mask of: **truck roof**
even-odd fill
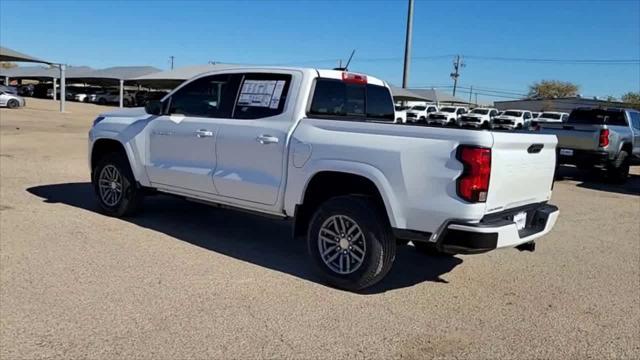
[[[314,72],[318,77],[342,80],[344,73],[365,76],[368,84],[383,86],[387,86],[386,82],[376,77],[361,73],[346,70],[344,71],[340,70],[309,68],[302,67],[274,66],[258,66],[249,65],[245,66],[237,66],[221,69],[217,69],[196,75],[196,77],[200,77],[204,75],[230,71],[237,72],[256,70],[262,71],[269,70],[301,71],[302,72],[307,73]]]

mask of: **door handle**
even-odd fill
[[[204,129],[201,129],[197,131],[196,130],[195,134],[198,138],[211,137],[214,135],[213,131],[208,130]]]
[[[264,145],[268,144],[277,143],[279,142],[279,138],[269,135],[261,135],[256,138],[257,139],[255,140]]]

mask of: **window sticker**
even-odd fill
[[[278,108],[285,81],[279,80],[245,80],[242,87],[238,102],[238,106],[261,107],[273,108]]]

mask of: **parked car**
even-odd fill
[[[495,117],[492,122],[492,129],[504,129],[508,130],[517,129],[522,129],[528,127],[532,118],[531,112],[527,110],[505,110],[502,114]]]
[[[140,90],[135,93],[134,97],[136,106],[145,106],[149,101],[160,100],[170,92],[163,90],[154,91]]]
[[[411,240],[419,250],[452,253],[480,253],[498,248],[525,245],[532,251],[532,242],[552,230],[559,213],[557,207],[549,204],[555,165],[556,136],[533,133],[508,134],[486,131],[439,129],[421,126],[395,126],[394,107],[389,85],[373,76],[340,71],[302,68],[261,68],[251,67],[205,73],[183,83],[160,102],[148,103],[144,111],[139,108],[104,113],[95,119],[89,134],[91,178],[100,209],[110,216],[127,216],[138,210],[146,192],[168,193],[198,202],[243,209],[273,217],[293,220],[295,239],[305,239],[311,260],[330,285],[356,291],[379,282],[393,266],[397,240]]]
[[[468,113],[461,116],[459,120],[459,125],[463,127],[469,127],[480,128],[480,127],[488,129],[491,127],[491,123],[492,119],[498,115],[498,110],[494,108],[475,108]]]
[[[403,124],[407,123],[407,111],[408,107],[402,106],[395,106],[395,122],[398,123]]]
[[[460,116],[467,113],[467,109],[464,107],[443,107],[438,111],[431,113],[428,118],[428,123],[438,125],[448,125],[453,126],[458,124],[458,120]]]
[[[617,109],[579,108],[572,111],[566,123],[553,122],[541,123],[543,133],[556,135],[558,139],[558,164],[572,164],[583,170],[595,168],[606,169],[611,180],[622,183],[627,180],[631,163],[640,159],[640,111],[633,109]]]
[[[539,123],[560,123],[565,122],[569,119],[569,115],[568,113],[560,112],[543,112],[539,117],[534,120],[535,121]]]
[[[25,106],[26,102],[24,98],[16,94],[7,92],[3,89],[0,89],[0,107],[6,107],[11,109]]]
[[[412,122],[425,122],[425,124],[429,114],[439,111],[437,105],[433,104],[428,104],[424,105],[415,105],[411,107],[411,108],[407,110],[407,121]]]
[[[119,104],[120,98],[120,92],[118,88],[117,90],[113,90],[101,91],[88,95],[88,102],[95,103],[102,105],[111,104]],[[123,95],[123,106],[127,107],[135,104],[135,100],[133,95],[129,92],[125,91]]]
[[[34,90],[35,86],[32,84],[27,84],[23,85],[20,85],[18,88],[18,95],[23,96],[23,97],[26,96],[30,97],[34,96]]]
[[[18,90],[17,88],[12,86],[0,85],[0,91],[4,92],[5,93],[15,95],[19,95]]]

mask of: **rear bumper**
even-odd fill
[[[558,151],[557,158],[559,164],[571,164],[576,165],[581,164],[596,165],[606,165],[609,160],[609,153],[605,151],[599,151],[583,150],[573,149],[558,147]],[[573,155],[565,155],[561,154],[561,150],[571,150],[573,153]]]
[[[546,234],[554,227],[559,214],[558,207],[547,204],[536,204],[529,206],[489,215],[478,223],[449,222],[436,240],[436,246],[441,252],[457,254],[473,254],[486,252],[500,248],[513,247],[530,242]],[[512,217],[521,212],[527,212],[526,226],[519,231]]]

